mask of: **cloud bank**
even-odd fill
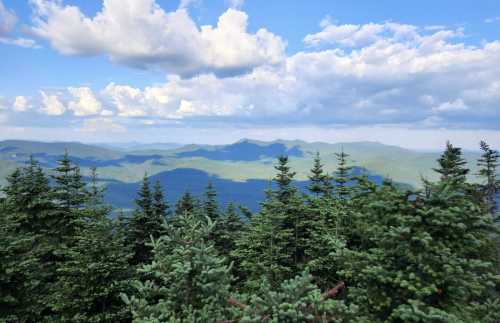
[[[338,24],[327,18],[320,22],[318,30],[303,37],[304,48],[298,52],[286,54],[286,40],[262,27],[252,34],[247,28],[249,16],[240,10],[244,1],[230,1],[228,10],[220,15],[216,26],[198,26],[185,8],[193,1],[184,1],[179,9],[167,13],[155,0],[104,0],[102,8],[92,17],[86,15],[76,6],[64,5],[61,1],[31,0],[34,12],[32,32],[48,42],[53,49],[64,55],[107,56],[112,62],[133,68],[164,71],[165,82],[142,87],[111,82],[102,88],[77,85],[57,90],[42,89],[39,96],[31,99],[29,112],[70,120],[93,130],[110,125],[122,131],[154,126],[168,128],[182,126],[206,129],[231,124],[249,128],[288,127],[354,129],[374,127],[401,128],[427,131],[431,129],[500,131],[500,40],[473,44],[466,43],[467,30],[442,26],[416,26],[393,21],[361,24]],[[20,98],[11,111],[23,110]]]

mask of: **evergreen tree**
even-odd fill
[[[8,183],[4,190],[5,197],[2,208],[5,216],[2,222],[5,238],[9,242],[5,246],[6,250],[4,261],[7,271],[7,277],[11,276],[17,282],[10,285],[15,291],[13,301],[4,311],[14,313],[22,321],[40,321],[51,313],[51,301],[53,297],[53,288],[56,279],[57,261],[63,251],[60,247],[61,220],[51,200],[51,192],[48,179],[35,159],[31,157],[26,167],[16,169],[7,179]]]
[[[334,180],[336,184],[336,194],[339,199],[343,201],[349,198],[351,193],[351,189],[347,186],[351,179],[350,175],[352,167],[348,166],[347,163],[348,154],[344,152],[343,147],[340,153],[335,153],[338,162],[337,169],[335,172]]]
[[[234,255],[238,258],[243,270],[249,277],[250,288],[255,288],[263,274],[267,277],[273,286],[277,286],[282,280],[294,277],[304,267],[305,253],[305,243],[307,231],[304,227],[306,223],[303,200],[298,191],[292,184],[295,173],[290,170],[287,157],[281,156],[278,160],[278,164],[275,168],[278,172],[274,179],[276,190],[269,189],[266,193],[267,198],[262,204],[260,213],[252,217],[248,231],[237,241],[238,247]]]
[[[124,301],[130,306],[135,321],[142,322],[218,322],[232,316],[227,301],[230,295],[231,267],[225,264],[225,259],[217,255],[213,242],[208,239],[214,224],[210,219],[200,220],[198,216],[187,212],[178,218],[177,226],[167,225],[168,233],[152,243],[154,252],[153,263],[142,266],[141,271],[143,275],[149,278],[146,282],[134,281],[136,293],[132,295],[123,295]]]
[[[116,322],[128,320],[130,314],[120,299],[120,293],[130,291],[128,281],[132,275],[128,263],[130,256],[125,247],[124,235],[120,234],[118,223],[109,218],[110,208],[103,202],[103,190],[97,186],[97,173],[93,168],[89,198],[87,202],[88,206],[83,212],[84,220],[80,230],[73,236],[74,242],[66,251],[65,260],[58,268],[58,279],[55,288],[55,295],[56,301],[53,307],[55,313],[54,318],[63,322]]]
[[[53,196],[60,210],[65,213],[69,214],[73,211],[81,207],[87,199],[87,192],[85,189],[85,184],[82,179],[78,165],[73,164],[70,159],[67,150],[62,159],[58,161],[58,165],[54,170],[54,174],[52,177],[54,181]]]
[[[231,252],[233,252],[236,248],[236,240],[240,237],[243,232],[245,225],[238,214],[235,207],[233,203],[229,203],[224,214],[219,219],[216,223],[214,232],[213,237],[216,247],[220,254],[226,257],[229,257]]]
[[[441,181],[446,182],[453,185],[459,185],[465,183],[466,179],[466,176],[470,170],[465,167],[467,163],[463,158],[461,148],[455,147],[448,141],[446,144],[446,149],[438,160],[439,168],[434,169],[437,173],[441,174]]]
[[[155,184],[153,196],[153,212],[155,216],[156,217],[161,218],[165,218],[166,219],[170,214],[170,207],[167,201],[165,200],[162,187],[161,188],[161,184],[159,180],[157,180]]]
[[[308,188],[310,192],[318,196],[321,195],[325,196],[329,196],[332,194],[333,188],[331,181],[333,178],[323,171],[323,164],[322,166],[319,152],[317,152],[314,159],[314,163],[313,167],[310,172],[309,178],[310,182]]]
[[[495,275],[493,264],[494,254],[485,250],[492,250],[492,233],[494,229],[490,219],[466,195],[440,187],[434,188],[429,196],[420,195],[415,199],[416,192],[401,192],[387,181],[382,187],[364,197],[364,205],[358,205],[358,215],[353,225],[360,239],[354,247],[337,249],[335,253],[340,267],[339,274],[351,284],[348,293],[349,303],[360,305],[360,312],[371,321],[411,322],[484,322],[483,317],[476,317],[472,315],[494,291]],[[439,182],[437,186],[448,186],[448,182]]]
[[[145,174],[143,178],[142,184],[138,193],[138,197],[135,201],[137,207],[137,211],[142,214],[146,217],[150,216],[153,212],[153,199],[150,187],[149,177]]]
[[[231,303],[240,309],[242,313],[238,321],[243,323],[260,322],[348,322],[357,320],[362,321],[357,314],[357,306],[346,306],[343,301],[333,299],[342,291],[344,285],[341,281],[337,286],[323,293],[320,290],[313,282],[313,277],[306,272],[292,279],[282,282],[278,288],[275,288],[264,279],[263,279],[257,292],[252,295],[243,295],[247,297],[245,304],[235,299],[231,299]]]
[[[150,189],[149,178],[145,175],[136,200],[137,207],[132,217],[128,226],[129,234],[129,242],[132,246],[133,250],[132,264],[137,265],[147,263],[152,259],[152,251],[149,245],[152,237],[156,239],[160,237],[163,233],[163,223],[165,220],[165,213],[161,211],[165,206],[160,197],[161,187],[157,187],[155,194],[158,200],[153,197]]]
[[[500,164],[499,163],[500,154],[495,150],[491,149],[489,145],[484,141],[480,141],[480,147],[483,153],[478,161],[479,172],[478,175],[484,179],[484,184],[480,186],[483,193],[487,207],[487,208],[492,215],[495,215],[497,208],[497,204],[496,200],[500,189],[500,180],[497,179],[497,168]]]
[[[189,191],[188,191],[183,194],[183,196],[177,201],[176,206],[176,212],[175,210],[176,215],[181,215],[185,213],[190,213],[195,212],[199,205],[198,201],[193,197]]]
[[[217,200],[216,201],[217,196],[216,192],[211,181],[209,181],[205,194],[204,208],[205,214],[208,217],[213,221],[217,220],[219,216],[219,212]]]

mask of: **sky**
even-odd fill
[[[497,0],[423,0],[419,1],[373,0],[272,0],[0,0],[0,139],[99,142],[166,142],[224,144],[247,138],[263,140],[286,139],[333,142],[374,141],[416,149],[440,149],[448,140],[467,149],[475,149],[483,138],[496,148],[500,147],[500,5]]]

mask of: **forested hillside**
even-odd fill
[[[244,202],[218,203],[219,188],[231,190],[207,175],[203,193],[186,191],[175,203],[170,203],[163,187],[175,179],[171,177],[144,176],[135,195],[134,212],[120,214],[105,202],[105,189],[99,179],[100,170],[91,166],[85,177],[76,161],[85,161],[84,154],[73,158],[64,153],[50,169],[32,156],[27,164],[9,171],[0,202],[0,322],[492,322],[500,322],[500,241],[496,200],[500,184],[497,176],[500,154],[482,141],[480,154],[474,164],[467,163],[461,150],[449,143],[431,167],[436,177],[422,178],[421,189],[400,186],[388,179],[370,177],[367,172],[355,169],[349,153],[341,149],[334,152],[335,162],[316,152],[307,175],[307,182],[297,176],[292,161],[305,151],[293,146],[270,146],[256,151],[244,149],[242,158],[249,161],[263,154],[284,154],[273,160],[274,174],[271,182],[261,188],[264,192],[259,212],[252,212]],[[205,147],[174,152],[220,159],[231,153]],[[189,174],[178,171],[176,181],[189,180]],[[478,175],[472,183],[469,175]],[[115,159],[127,158],[116,154]]]
[[[264,197],[264,188],[268,186],[274,175],[273,165],[276,158],[282,155],[290,156],[290,164],[296,173],[295,183],[303,192],[307,185],[309,170],[317,151],[321,154],[326,172],[336,172],[337,165],[335,153],[344,151],[349,154],[348,163],[353,166],[354,176],[365,170],[372,181],[380,182],[385,178],[390,178],[398,184],[422,188],[422,176],[430,180],[437,180],[438,176],[431,170],[440,153],[420,152],[372,142],[358,142],[331,144],[281,140],[266,142],[245,139],[229,145],[214,146],[204,145],[190,145],[178,147],[172,144],[141,144],[92,145],[70,142],[51,143],[15,140],[0,141],[0,180],[0,185],[6,184],[6,177],[18,166],[23,166],[31,155],[35,157],[48,175],[67,150],[72,162],[78,164],[85,179],[90,178],[92,166],[99,168],[99,185],[107,185],[108,189],[104,199],[115,208],[130,211],[134,206],[133,200],[145,172],[155,180],[159,179],[166,192],[169,203],[173,204],[187,190],[199,195],[210,180],[218,187],[218,203],[225,204],[231,201],[244,204],[256,212],[259,208],[259,203]],[[466,152],[462,153],[471,169],[467,178],[473,182],[477,181],[477,167],[475,162],[479,156],[478,152]]]

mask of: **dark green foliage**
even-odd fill
[[[162,187],[160,182],[158,179],[155,184],[153,196],[153,203],[152,205],[154,216],[158,218],[166,218],[171,215],[170,214],[170,207],[167,201],[165,200]]]
[[[321,163],[319,152],[317,152],[314,160],[314,164],[312,169],[311,169],[309,177],[310,183],[308,187],[309,191],[317,196],[321,195],[326,196],[330,196],[333,191],[333,187],[331,181],[332,181],[332,177],[326,173],[323,169],[323,165]]]
[[[219,219],[216,223],[214,232],[213,236],[216,247],[220,254],[224,256],[229,257],[231,252],[235,251],[236,247],[236,240],[242,235],[245,228],[245,225],[238,214],[235,207],[233,203],[229,203],[225,212]]]
[[[335,297],[341,290],[343,283],[339,283],[337,288],[331,290],[326,293],[322,294],[319,288],[313,284],[313,277],[306,272],[292,279],[282,282],[278,288],[274,288],[264,278],[259,289],[255,294],[250,296],[246,304],[233,302],[242,309],[242,318],[238,321],[242,323],[263,322],[315,322],[319,323],[324,322],[347,322],[356,317],[357,306],[352,306],[348,307],[341,301],[330,299],[330,297]]]
[[[305,255],[305,239],[306,231],[304,227],[306,223],[303,200],[298,191],[292,184],[293,177],[295,173],[290,170],[287,157],[283,156],[278,159],[278,164],[275,168],[278,172],[274,180],[277,190],[268,190],[266,199],[262,204],[261,212],[251,218],[251,225],[238,242],[238,250],[235,254],[241,264],[242,269],[247,275],[252,289],[260,280],[260,276],[265,275],[273,286],[277,285],[285,279],[292,278],[303,269]]]
[[[177,200],[175,214],[177,215],[181,215],[185,213],[190,213],[194,212],[198,207],[199,209],[199,202],[195,197],[194,198],[188,190],[178,201]]]
[[[353,168],[347,165],[347,159],[349,155],[343,151],[343,148],[340,153],[335,154],[337,158],[338,163],[334,178],[336,185],[335,191],[338,198],[342,200],[346,200],[349,196],[351,191],[348,185],[350,178],[350,173]]]
[[[166,228],[167,234],[152,242],[154,253],[153,263],[143,266],[140,270],[143,275],[149,279],[145,282],[135,281],[133,285],[137,294],[130,296],[123,295],[125,301],[131,308],[135,322],[213,322],[220,321],[229,316],[230,310],[228,301],[230,295],[231,267],[226,264],[224,258],[217,255],[213,242],[208,239],[214,224],[208,217],[204,222],[196,216],[187,212],[177,218],[176,226],[170,226]]]
[[[217,196],[216,192],[212,184],[212,182],[209,182],[205,192],[204,211],[205,215],[208,217],[213,221],[214,221],[219,217],[219,213],[217,199],[216,201]]]
[[[441,175],[441,180],[449,182],[458,185],[464,183],[466,180],[466,176],[469,171],[466,167],[466,162],[462,156],[461,148],[455,147],[449,142],[446,143],[446,150],[438,160],[439,168],[433,169]]]
[[[166,218],[166,213],[167,207],[162,198],[162,191],[161,186],[157,182],[154,197],[150,189],[149,178],[145,174],[142,186],[139,192],[136,201],[137,208],[130,220],[128,227],[129,235],[128,239],[133,251],[132,264],[139,265],[150,262],[152,258],[152,252],[151,248],[148,244],[152,238],[158,239],[164,232],[163,225]]]
[[[459,149],[448,143],[446,150],[438,161],[441,180],[435,183],[424,181],[424,191],[404,191],[386,179],[381,186],[370,182],[366,173],[352,178],[347,153],[339,153],[334,190],[317,154],[310,176],[310,194],[301,194],[294,184],[294,175],[287,157],[280,157],[276,166],[277,173],[257,214],[253,215],[243,206],[238,211],[231,203],[223,213],[218,208],[215,189],[209,184],[202,204],[188,192],[176,203],[175,215],[171,216],[159,182],[151,189],[146,175],[136,201],[137,207],[130,220],[121,212],[116,221],[111,219],[112,209],[103,202],[104,189],[99,184],[96,170],[92,168],[89,186],[83,182],[78,166],[72,164],[66,153],[53,175],[53,186],[33,157],[27,165],[12,173],[0,199],[0,322],[357,322],[500,322],[500,310],[500,235],[491,215],[495,211],[494,198],[498,189],[497,173],[498,153],[482,141],[483,154],[478,163],[483,181],[478,184],[467,183],[468,170]]]
[[[490,213],[494,215],[497,209],[496,200],[498,193],[500,189],[500,180],[497,179],[497,167],[500,165],[499,162],[500,155],[498,151],[491,149],[489,145],[486,142],[482,141],[480,143],[480,147],[483,153],[481,157],[478,161],[479,171],[478,175],[482,178],[484,182],[481,186],[481,190],[484,195],[486,206]]]

